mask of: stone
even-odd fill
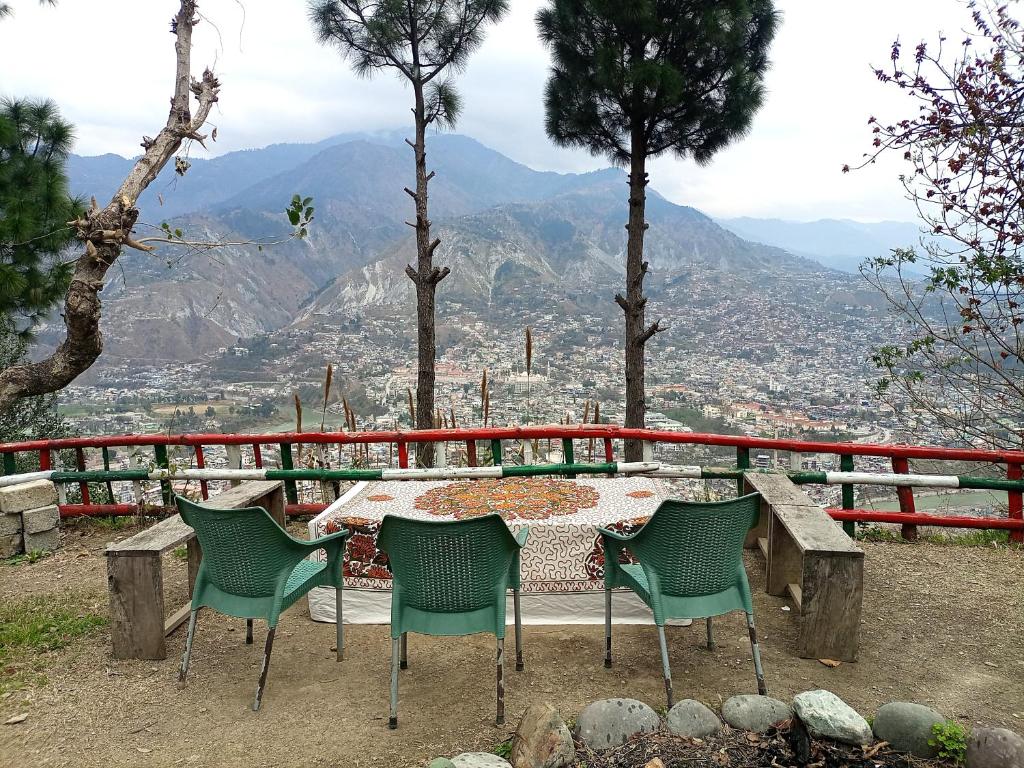
[[[56,528],[34,534],[25,533],[23,536],[23,546],[26,553],[34,551],[53,551],[59,548],[60,542],[60,532],[59,528]]]
[[[872,741],[872,732],[866,720],[835,694],[825,690],[815,690],[798,694],[793,701],[793,710],[813,737],[833,740],[854,745],[863,745]]]
[[[1008,729],[1002,728],[979,728],[974,730],[968,739],[966,754],[966,768],[1024,768],[1024,737]]]
[[[637,734],[653,732],[660,727],[660,718],[652,708],[638,700],[625,698],[612,698],[593,702],[582,711],[577,719],[576,732],[579,738],[594,750],[602,750],[621,745]]]
[[[554,707],[545,702],[533,702],[528,706],[521,719],[514,736],[509,760],[514,768],[567,768],[574,765],[576,755],[572,735]]]
[[[647,763],[645,765],[643,768],[665,768],[665,765],[661,759],[657,757],[655,757]]]
[[[21,533],[5,536],[0,536],[0,559],[10,558],[23,553],[23,537]]]
[[[492,753],[478,752],[471,753],[463,753],[454,757],[450,761],[455,768],[511,768],[510,763],[504,759]]]
[[[23,527],[24,534],[34,534],[43,532],[58,527],[60,518],[58,506],[56,504],[25,511],[22,513]]]
[[[53,483],[48,480],[38,480],[0,488],[0,512],[11,514],[56,504],[58,500],[57,492]]]
[[[736,695],[725,701],[722,707],[722,719],[732,727],[740,730],[758,733],[764,732],[774,724],[792,717],[792,710],[788,704],[772,697],[757,695]]]
[[[939,712],[926,706],[908,702],[891,702],[880,707],[875,716],[872,727],[874,735],[878,740],[887,741],[893,750],[928,759],[938,757],[938,746],[930,746],[928,742],[934,738],[932,727],[936,724],[942,724],[947,721]]]
[[[668,729],[676,736],[691,738],[705,738],[717,732],[721,727],[721,722],[714,712],[700,702],[690,699],[685,699],[675,704],[669,712],[666,719]]]
[[[454,763],[449,759],[442,757],[437,757],[428,764],[427,768],[455,768]]]
[[[23,529],[22,517],[21,514],[0,514],[0,537],[5,536],[20,535]]]

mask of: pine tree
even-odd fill
[[[25,335],[64,296],[74,265],[61,259],[61,253],[75,238],[67,222],[75,218],[82,205],[69,196],[64,166],[73,141],[72,126],[61,118],[53,101],[0,100],[0,316],[14,329]]]
[[[553,64],[545,95],[547,134],[559,145],[585,148],[629,169],[629,207],[625,294],[614,297],[625,314],[626,427],[643,428],[645,420],[645,343],[664,328],[659,321],[647,326],[642,282],[650,266],[643,259],[648,158],[667,152],[706,165],[716,152],[746,132],[763,99],[763,76],[768,66],[767,52],[779,19],[772,0],[554,0],[536,16],[542,39],[552,50]],[[641,459],[641,445],[636,441],[626,441],[626,461]]]
[[[431,238],[428,211],[428,185],[435,173],[427,173],[425,135],[431,123],[454,128],[460,109],[460,99],[448,74],[463,69],[471,53],[482,43],[484,24],[500,21],[508,9],[508,0],[312,0],[309,5],[310,16],[319,41],[336,47],[360,76],[370,76],[383,69],[393,69],[412,86],[414,101],[415,142],[408,142],[415,154],[416,191],[406,188],[415,205],[416,267],[408,264],[406,271],[416,288],[417,312],[418,366],[416,397],[416,429],[433,428],[436,348],[435,331],[436,286],[450,273],[449,267],[437,268],[432,258],[441,240]],[[418,463],[423,466],[433,466],[432,445],[418,443]]]

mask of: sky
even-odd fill
[[[894,159],[844,176],[842,164],[856,164],[870,145],[869,116],[901,118],[917,108],[903,95],[876,82],[872,68],[887,65],[891,43],[898,37],[909,46],[945,33],[957,40],[970,19],[961,0],[776,0],[784,19],[772,46],[772,67],[766,78],[767,98],[749,134],[719,153],[706,168],[666,155],[650,164],[651,186],[674,202],[693,206],[715,217],[749,216],[807,221],[822,218],[913,221],[914,213],[897,180],[901,164]],[[282,142],[316,141],[337,133],[411,126],[411,91],[389,73],[368,80],[355,77],[336,51],[315,43],[303,0],[203,0],[199,6],[204,21],[195,29],[194,73],[210,64],[222,81],[221,99],[211,118],[219,132],[210,154]],[[0,96],[52,97],[77,130],[76,153],[137,155],[142,134],[154,135],[166,119],[174,69],[173,39],[168,24],[178,7],[175,0],[61,0],[55,9],[30,0],[9,0],[15,15],[0,21]],[[603,158],[554,146],[544,133],[543,89],[549,65],[549,55],[537,38],[533,18],[546,0],[512,0],[509,16],[487,31],[487,38],[457,82],[465,105],[457,130],[535,169],[579,172],[607,166]]]

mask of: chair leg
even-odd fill
[[[767,695],[768,692],[763,671],[753,614],[748,612],[747,619],[748,629],[751,645],[753,659],[754,663],[759,695]]]
[[[522,649],[522,627],[520,597],[520,591],[516,588],[513,592],[515,633],[516,653],[516,659],[515,670],[519,672],[524,670],[524,665]]]
[[[669,710],[673,707],[674,701],[672,684],[670,667],[664,626],[659,625],[657,628],[658,632],[661,656],[662,656],[663,675],[665,684],[667,699],[667,706]]]
[[[400,638],[392,638],[392,645],[391,677],[390,694],[390,705],[389,728],[395,730],[398,726],[398,680],[400,648]]]
[[[336,603],[336,661],[341,662],[344,657],[344,642],[343,619],[343,590],[339,587],[336,591],[335,601]]]
[[[245,643],[249,645],[253,644],[253,619],[246,619],[246,634]]]
[[[612,639],[611,616],[611,605],[612,595],[611,590],[605,589],[605,644],[606,646],[605,653],[604,665],[607,669],[612,667]]]
[[[259,711],[261,704],[264,690],[268,673],[274,638],[276,631],[276,625],[270,627],[265,644],[265,651],[255,699],[252,707],[253,711]]]
[[[408,632],[401,634],[400,651],[400,669],[404,670],[408,668]]]
[[[504,690],[504,639],[500,637],[497,641],[496,682],[497,707],[496,718],[496,725],[503,725],[505,721]]]
[[[706,632],[707,640],[706,647],[708,651],[715,651],[716,645],[713,636],[712,616],[706,619]]]
[[[196,628],[198,609],[191,610],[191,612],[185,647],[178,678],[179,686],[184,686],[189,665],[192,645]]]

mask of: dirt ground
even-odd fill
[[[493,637],[409,638],[409,669],[401,674],[400,729],[387,729],[390,642],[386,626],[346,626],[346,661],[333,660],[334,626],[311,622],[304,600],[285,614],[278,631],[264,706],[258,714],[249,709],[259,671],[265,628],[258,625],[255,644],[244,646],[244,622],[205,612],[201,615],[187,687],[179,691],[175,677],[185,635],[183,627],[170,636],[166,661],[115,661],[110,656],[108,631],[101,629],[65,649],[44,654],[36,661],[49,681],[0,698],[0,723],[19,713],[29,714],[24,723],[0,726],[0,766],[336,766],[343,768],[422,766],[431,757],[492,748],[512,733],[525,706],[533,699],[547,699],[567,718],[598,697],[626,696],[665,706],[656,636],[651,626],[615,627],[616,667],[603,669],[603,627],[525,627],[526,672],[506,671],[508,726],[494,726]],[[865,590],[860,662],[832,668],[794,655],[797,617],[784,600],[763,594],[763,560],[747,554],[769,691],[783,700],[802,690],[828,688],[866,715],[892,699],[923,702],[962,722],[1024,729],[1024,552],[1001,548],[865,542]],[[0,601],[71,592],[84,612],[107,614],[104,544],[133,531],[67,530],[63,551],[39,562],[0,566]],[[676,698],[696,698],[716,708],[729,695],[756,691],[742,615],[718,619],[716,652],[703,650],[703,624],[668,628]],[[169,604],[184,600],[184,563],[172,557],[167,564]]]

